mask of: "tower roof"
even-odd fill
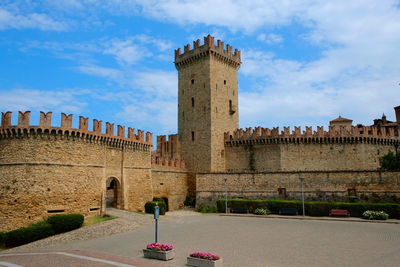
[[[339,115],[339,117],[335,119],[330,121],[330,123],[341,122],[352,122],[354,121],[346,118],[344,118]]]

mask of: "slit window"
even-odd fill
[[[192,130],[191,135],[192,141],[195,141],[195,132],[193,131]]]
[[[226,80],[224,80],[224,85],[226,85]]]
[[[192,79],[191,82],[191,84],[194,84],[194,79]]]
[[[194,97],[191,98],[191,104],[193,108],[195,104],[194,105],[195,101],[194,103]]]
[[[55,209],[53,210],[47,210],[47,213],[62,213],[66,211],[62,209]]]
[[[100,208],[98,207],[91,207],[93,208],[89,208],[90,213],[91,212],[100,210]]]

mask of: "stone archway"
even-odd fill
[[[106,182],[106,196],[105,198],[106,208],[112,207],[115,208],[121,208],[122,198],[122,194],[121,185],[118,179],[114,177],[109,177]]]

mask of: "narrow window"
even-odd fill
[[[218,88],[218,84],[216,84],[216,91]]]
[[[233,97],[235,94],[235,90],[233,90]]]
[[[194,107],[194,97],[192,97],[191,100],[192,107]]]
[[[204,106],[203,111],[205,114],[206,110],[206,106]]]
[[[195,141],[195,134],[193,130],[191,133],[192,141]]]
[[[224,80],[224,85],[226,85],[226,80]]]
[[[206,83],[203,83],[203,87],[204,89],[206,85],[204,84]]]
[[[232,108],[232,100],[229,100],[229,109],[231,112]]]
[[[182,95],[184,95],[184,89],[182,89]]]
[[[218,112],[218,108],[216,106],[215,110],[217,114]]]
[[[191,82],[191,84],[194,84],[194,79],[192,79]]]

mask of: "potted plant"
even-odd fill
[[[187,265],[191,266],[200,267],[222,267],[222,260],[218,255],[210,253],[198,252],[193,252],[195,253],[191,253],[189,257],[187,257]]]
[[[166,261],[169,260],[173,259],[175,255],[175,252],[173,248],[173,245],[169,244],[155,243],[151,243],[146,246],[146,249],[143,249],[144,257],[147,258],[157,259]]]

